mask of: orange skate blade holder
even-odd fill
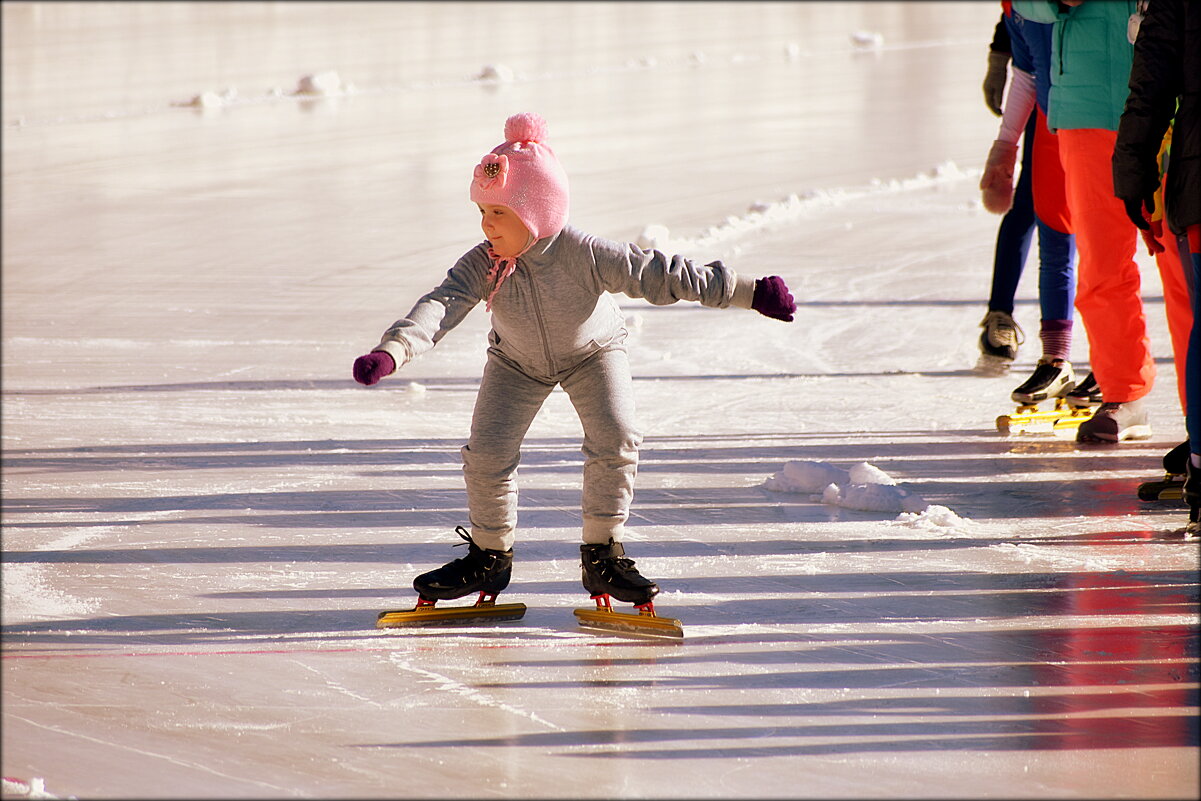
[[[606,594],[591,596],[596,604],[595,608],[572,610],[581,626],[586,628],[676,639],[682,639],[684,635],[681,622],[673,618],[660,617],[655,613],[653,601],[633,607],[638,610],[637,614],[613,611],[611,597]]]
[[[495,603],[496,593],[481,592],[475,604],[470,606],[443,608],[435,608],[436,601],[419,598],[415,607],[411,610],[394,610],[381,612],[377,617],[376,628],[399,628],[425,626],[450,625],[463,622],[516,620],[524,616],[527,607],[523,603],[499,604]]]

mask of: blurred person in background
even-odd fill
[[[1012,392],[1012,399],[1019,404],[1032,404],[1073,391],[1077,384],[1070,360],[1073,321],[1075,240],[1071,232],[1057,137],[1047,129],[1045,112],[1049,93],[1052,25],[1028,21],[1004,2],[1001,23],[1006,28],[1013,69],[998,135],[989,152],[981,182],[983,204],[989,211],[1005,214],[999,230],[989,315],[996,314],[1002,293],[1011,312],[1032,229],[1037,226],[1039,237],[1039,283],[1041,356],[1032,375]],[[1022,171],[1016,192],[1013,181],[1018,142],[1025,128]],[[1027,248],[1016,246],[1019,235]],[[1094,401],[1087,392],[1084,406]],[[990,53],[991,71],[994,53]]]

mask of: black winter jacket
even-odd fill
[[[1121,118],[1112,163],[1115,194],[1126,201],[1145,198],[1159,184],[1156,157],[1165,134],[1175,115],[1165,191],[1165,204],[1170,231],[1179,235],[1189,226],[1201,223],[1201,3],[1188,0],[1150,0],[1135,43],[1128,95]]]

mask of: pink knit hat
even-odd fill
[[[504,281],[517,267],[517,258],[538,240],[559,233],[567,223],[569,208],[569,197],[567,176],[553,151],[545,142],[547,130],[547,123],[539,114],[526,112],[510,116],[505,123],[505,142],[495,148],[475,166],[469,197],[475,203],[507,206],[515,213],[532,235],[527,247],[516,256],[504,259],[489,249],[492,266],[487,273],[492,286],[485,307],[490,310],[492,302]]]
[[[557,234],[566,226],[569,209],[568,177],[551,148],[546,143],[547,123],[539,114],[526,112],[513,115],[506,120],[504,131],[506,141],[487,154],[475,168],[470,190],[470,198],[474,203],[506,206],[514,211],[536,240]]]

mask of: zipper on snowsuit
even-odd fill
[[[542,313],[540,297],[534,278],[530,271],[527,269],[522,271],[530,282],[531,299],[534,310],[535,318],[543,345],[544,355],[547,365],[547,376],[553,376],[557,372],[550,348],[546,325]]]

